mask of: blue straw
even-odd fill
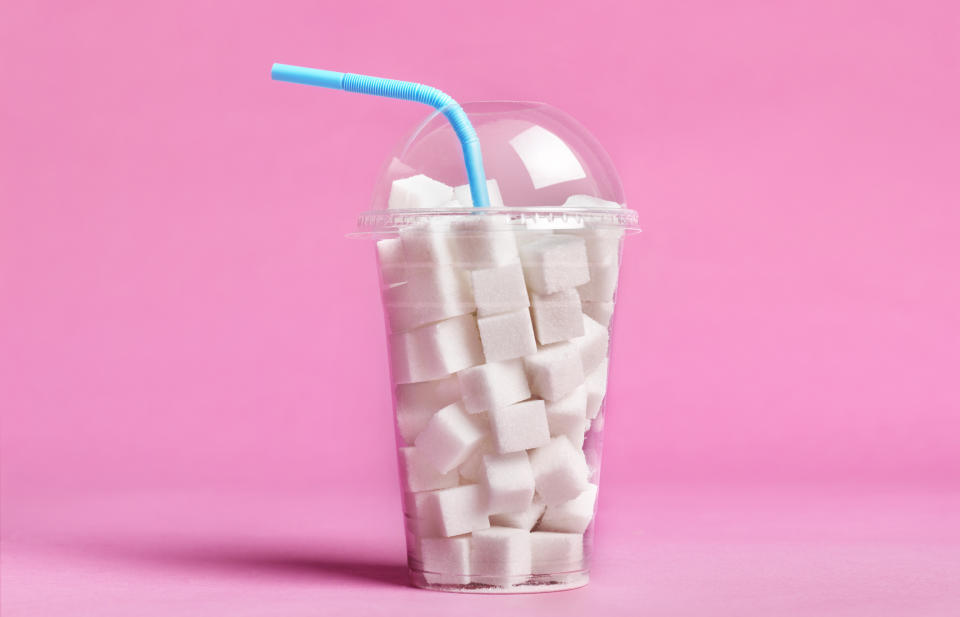
[[[275,80],[411,101],[427,104],[441,111],[451,124],[461,144],[474,207],[489,207],[489,200],[479,141],[475,130],[464,111],[454,99],[438,89],[417,83],[280,64],[273,64],[270,77]]]

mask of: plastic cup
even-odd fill
[[[491,207],[472,210],[456,136],[439,111],[426,120],[391,156],[374,196],[374,209],[360,216],[360,235],[375,237],[387,335],[408,560],[413,584],[422,588],[471,593],[524,593],[576,588],[587,584],[593,552],[603,432],[611,334],[624,235],[636,229],[636,213],[625,208],[617,175],[604,151],[580,125],[554,108],[534,103],[482,103],[463,106],[478,133],[490,186]]]

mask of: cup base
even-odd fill
[[[586,586],[589,581],[589,570],[551,574],[544,574],[516,577],[511,577],[497,584],[492,584],[476,581],[465,581],[470,577],[461,577],[428,572],[410,570],[411,581],[416,587],[429,590],[456,593],[491,594],[514,594],[543,593],[568,590]],[[477,577],[482,579],[487,577]]]

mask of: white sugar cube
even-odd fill
[[[614,309],[614,302],[605,302],[581,301],[583,313],[602,325],[609,327],[612,320]]]
[[[404,510],[407,528],[417,537],[438,537],[442,535],[438,517],[426,507],[427,497],[431,495],[432,491],[415,493],[405,492],[403,498]],[[418,550],[419,545],[415,545]]]
[[[583,418],[576,426],[572,427],[564,434],[576,448],[583,449],[586,433],[591,429],[591,421]]]
[[[470,583],[470,558],[471,538],[467,535],[448,538],[421,538],[420,543],[420,556],[424,577],[429,584],[449,585],[464,585]]]
[[[624,235],[623,229],[591,229],[581,234],[584,237],[589,260],[594,263],[602,264],[606,264],[619,261],[621,241]]]
[[[452,187],[422,174],[413,176],[393,181],[388,200],[388,209],[411,210],[436,208],[454,199],[454,191]]]
[[[590,280],[577,288],[583,301],[609,302],[613,300],[617,285],[619,270],[619,260],[620,242],[623,236],[622,230],[612,229],[592,229],[579,232],[580,237],[584,238],[589,265]]]
[[[548,505],[537,529],[539,530],[583,534],[593,517],[598,488],[595,484],[588,484],[582,492],[571,500],[558,504]]]
[[[535,489],[533,474],[526,451],[520,451],[507,454],[487,455],[483,457],[483,484],[488,497],[488,513],[522,512],[531,505]]]
[[[484,356],[488,362],[492,362],[516,358],[532,354],[538,350],[528,309],[506,313],[479,317],[477,321]]]
[[[383,289],[383,302],[390,332],[395,333],[413,329],[426,324],[470,313],[474,307],[468,283],[463,272],[455,270],[448,266],[439,266],[435,268],[420,270],[414,280],[397,284]]]
[[[518,247],[553,235],[553,230],[549,229],[541,229],[519,228],[515,231],[515,236],[517,241]]]
[[[531,566],[533,574],[556,574],[576,571],[583,568],[583,536],[579,533],[563,533],[548,531],[537,531],[530,533],[532,562]]]
[[[461,483],[466,484],[476,484],[481,482],[483,475],[483,456],[496,453],[496,449],[493,443],[492,436],[487,434],[481,442],[474,450],[471,454],[458,468],[459,474],[461,478]]]
[[[577,287],[580,296],[584,301],[607,302],[612,302],[616,291],[619,272],[619,265],[616,261],[606,264],[590,263],[590,280],[586,283]]]
[[[524,358],[524,364],[527,371],[529,384],[532,394],[548,400],[557,400],[571,393],[584,382],[584,375],[580,348],[571,343],[563,342],[545,346],[535,353]]]
[[[548,443],[550,439],[549,429],[543,400],[533,399],[505,407],[493,409],[488,412],[495,447],[499,453],[515,452],[541,446]]]
[[[606,264],[619,261],[620,246],[624,233],[622,229],[612,228],[605,228],[590,227],[573,230],[560,230],[559,234],[577,236],[584,239],[589,262],[596,264]]]
[[[466,368],[483,363],[484,357],[476,321],[472,315],[463,315],[404,332],[395,333],[390,336],[390,350],[392,375],[395,383],[406,383],[435,380]]]
[[[575,289],[567,289],[549,295],[531,294],[531,310],[536,338],[541,345],[545,345],[576,338],[584,335],[584,326],[579,295]]]
[[[418,320],[419,308],[410,298],[409,287],[405,281],[382,288],[382,298],[384,309],[390,332],[400,332],[411,329],[418,323],[425,323]]]
[[[414,327],[428,323],[473,312],[476,308],[468,276],[466,272],[448,265],[408,265],[405,270],[408,293],[406,300],[415,313]]]
[[[493,527],[473,533],[471,543],[471,582],[504,587],[525,583],[531,573],[531,555],[530,532],[514,528]]]
[[[498,267],[474,270],[470,271],[470,275],[473,293],[479,317],[525,309],[531,304],[524,280],[522,268],[518,260]]]
[[[419,222],[400,228],[399,235],[403,248],[404,262],[407,265],[452,264],[454,259],[448,221],[444,219],[430,219]]]
[[[570,235],[556,234],[520,245],[520,253],[526,282],[531,291],[543,295],[555,293],[564,289],[570,289],[589,281],[589,271],[585,243],[582,238]]]
[[[499,188],[497,181],[494,179],[487,179],[487,189],[490,203],[488,207],[503,207],[504,203]],[[469,184],[454,187],[454,198],[461,206],[473,206],[472,194]]]
[[[383,301],[391,332],[398,332],[415,328],[425,324],[469,313],[475,309],[471,287],[467,273],[449,265],[439,264],[408,265],[404,269],[405,282],[389,286],[383,290]]]
[[[437,471],[446,474],[465,461],[482,440],[485,433],[484,416],[470,416],[459,402],[440,409],[430,420],[414,442],[419,452]]]
[[[584,454],[580,449],[573,445],[566,436],[559,436],[551,439],[549,443],[530,452],[530,462],[533,469],[536,483],[536,490],[548,507],[573,499],[587,488],[589,471]]]
[[[530,397],[530,392],[522,360],[516,359],[499,362],[493,362],[469,368],[457,373],[465,407],[471,413],[476,413],[522,401]]]
[[[455,470],[445,473],[438,472],[434,466],[421,455],[416,447],[401,447],[399,451],[400,455],[401,475],[404,480],[407,492],[415,492],[433,490],[457,486],[459,482],[459,473]]]
[[[486,511],[486,500],[482,488],[478,485],[464,485],[451,488],[422,493],[424,495],[422,504],[425,519],[436,521],[441,536],[446,537],[456,536],[488,528],[489,520]]]
[[[535,495],[532,501],[527,508],[520,512],[502,513],[494,514],[490,515],[489,520],[492,525],[522,529],[529,531],[536,525],[545,510],[546,506],[539,497]]]
[[[609,332],[606,327],[587,316],[583,314],[584,335],[571,341],[579,350],[581,355],[583,372],[587,375],[594,370],[607,358],[609,338]]]
[[[394,285],[404,281],[403,249],[401,240],[398,238],[389,238],[377,241],[376,245],[377,249],[378,261],[383,285],[386,286]]]
[[[581,385],[572,392],[561,398],[553,401],[547,401],[545,405],[548,423],[551,436],[566,434],[581,428],[586,417],[588,397],[588,390],[586,385]]]
[[[455,374],[443,379],[425,382],[398,385],[396,391],[396,400],[398,428],[403,442],[407,445],[412,444],[434,413],[440,409],[461,399],[459,382]]]
[[[598,367],[588,375],[586,379],[587,397],[586,417],[592,420],[598,416],[606,392],[608,376],[608,370],[609,362],[605,357]]]
[[[450,228],[455,257],[457,265],[470,269],[492,268],[518,260],[518,250],[515,236],[508,216],[486,214],[457,217],[451,221]]]

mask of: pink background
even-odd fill
[[[554,612],[609,601],[609,609],[648,606],[679,615],[717,606],[858,614],[893,605],[913,614],[957,614],[960,429],[960,242],[960,12],[955,2],[591,2],[585,6],[488,1],[469,11],[458,2],[318,2],[221,3],[172,0],[162,3],[32,1],[0,3],[0,401],[5,615],[68,614],[79,605],[100,616],[146,603],[162,614],[226,613],[240,600],[252,614],[349,611],[387,593],[414,603],[438,597],[398,586],[364,566],[403,563],[385,351],[371,245],[343,238],[367,204],[385,155],[428,111],[419,106],[269,82],[272,61],[418,80],[441,87],[459,100],[540,99],[567,111],[593,131],[620,170],[629,203],[646,229],[626,245],[609,392],[597,574],[589,589],[540,600]],[[182,538],[188,553],[215,534],[233,548],[252,537],[318,554],[352,555],[354,565],[306,571],[227,559],[242,570],[208,567],[211,558],[122,562],[117,547],[148,538]],[[364,561],[348,548],[359,538],[384,538]],[[184,572],[210,577],[203,594],[183,583]],[[799,541],[795,561],[763,553]],[[323,594],[330,580],[357,590],[356,596]],[[485,605],[444,597],[443,609]],[[876,594],[884,582],[897,585],[896,599]],[[534,600],[499,599],[529,613]],[[847,577],[829,568],[852,558]],[[296,605],[286,584],[306,593]]]

